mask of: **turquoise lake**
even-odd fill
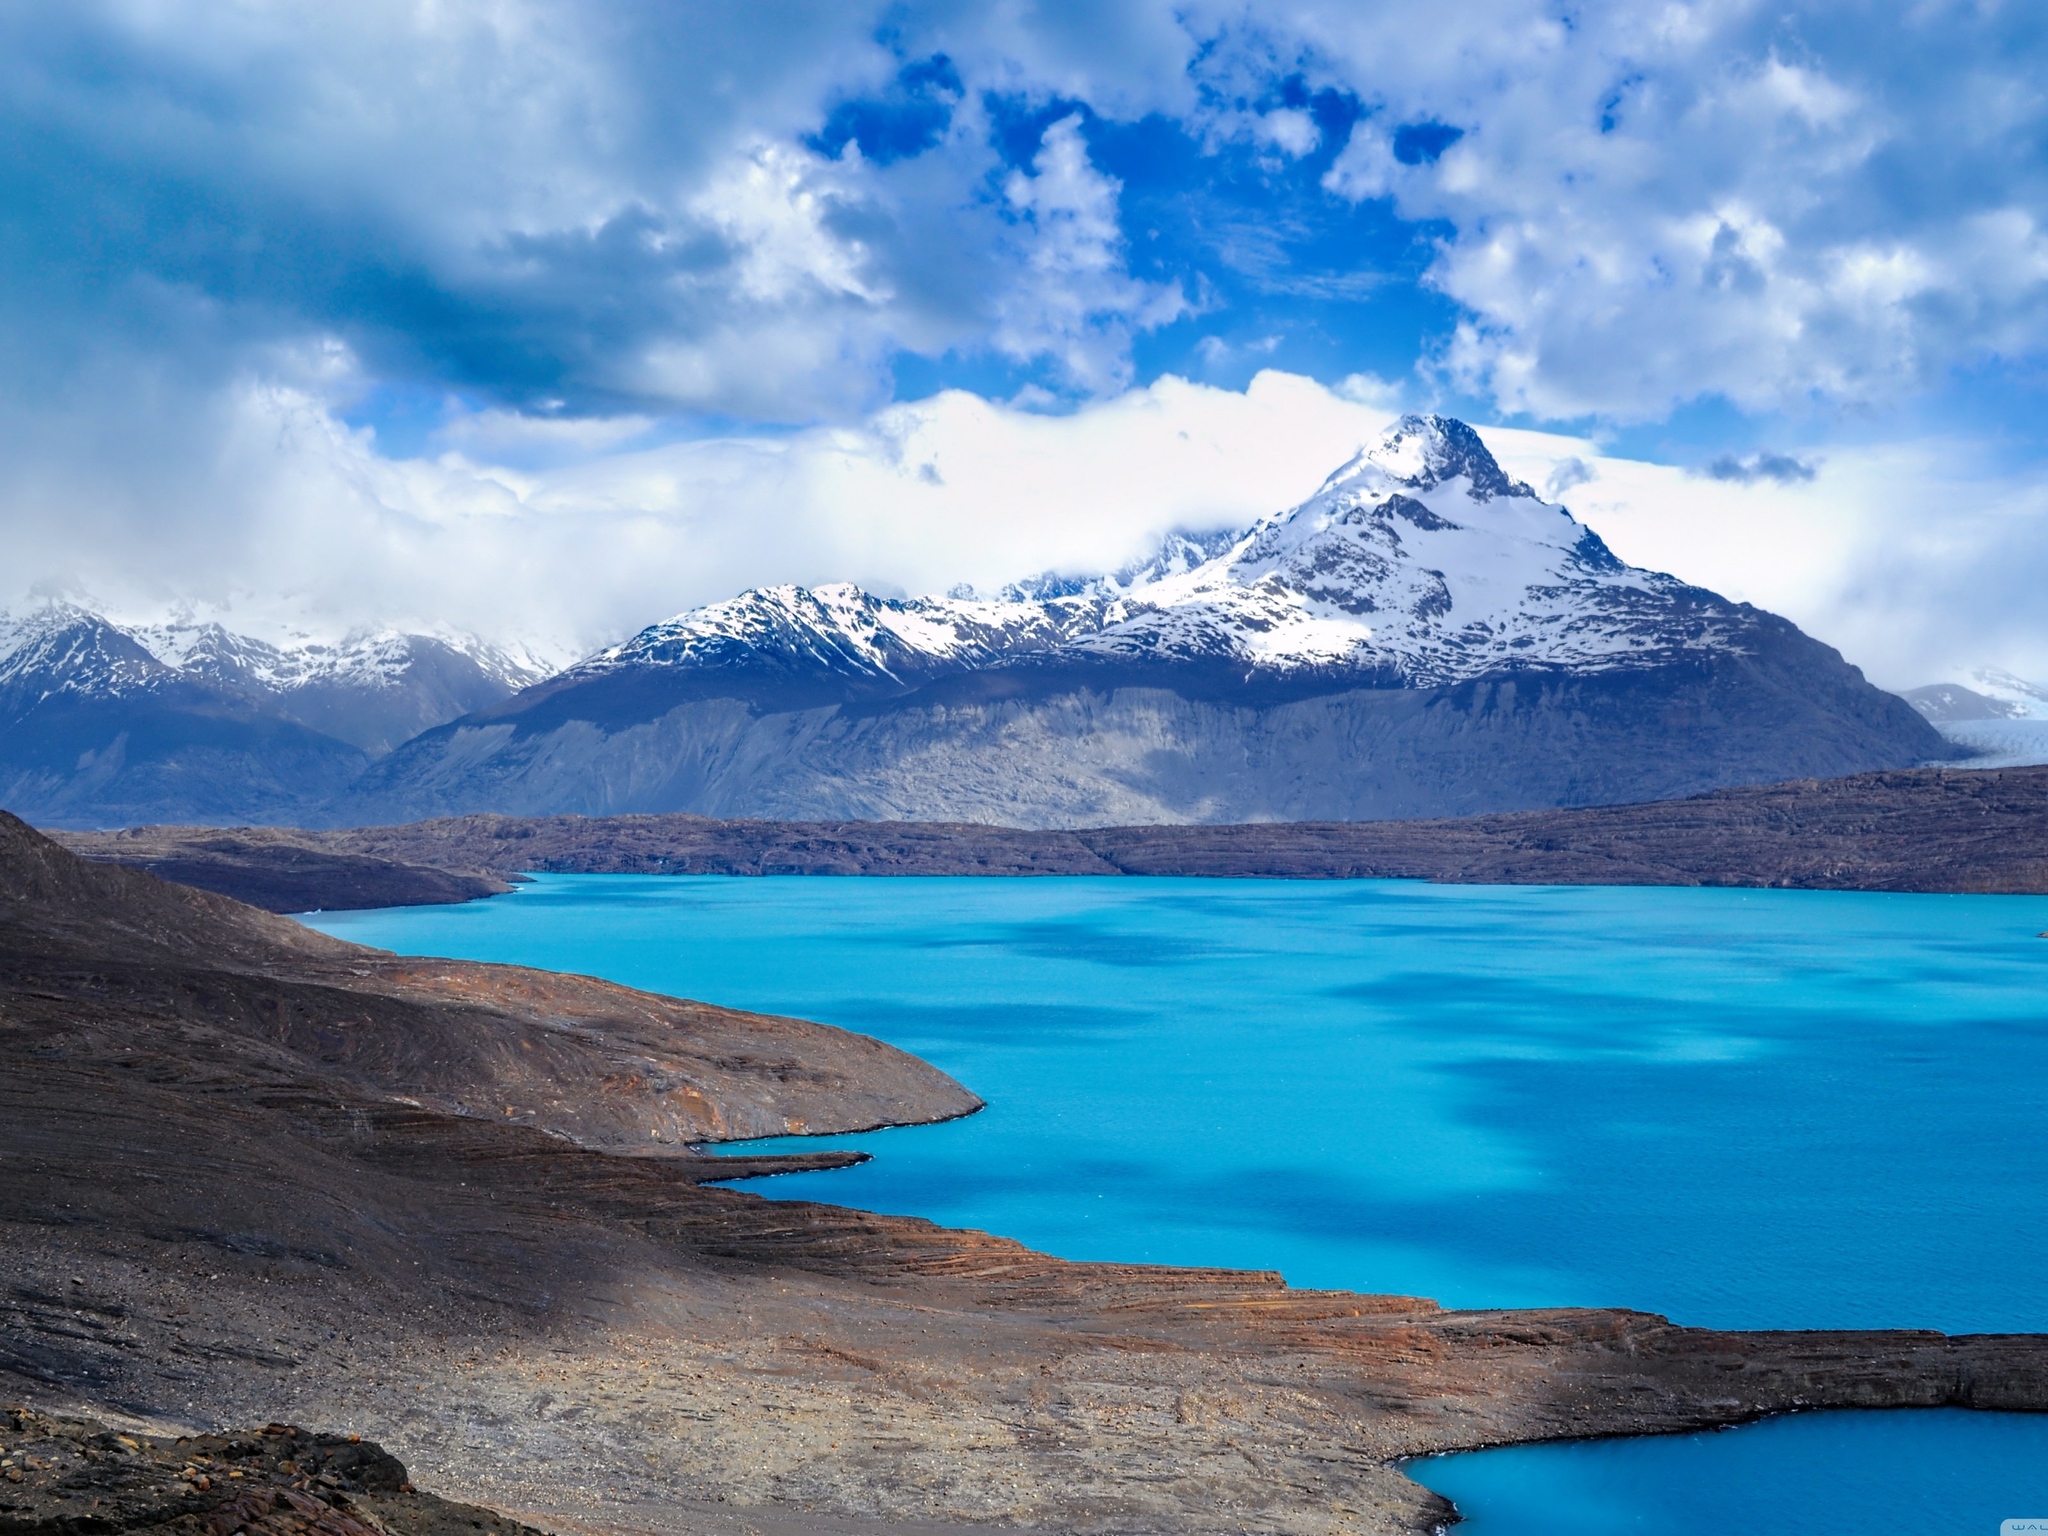
[[[990,1101],[984,1113],[947,1125],[805,1141],[873,1152],[863,1168],[752,1184],[764,1196],[823,1199],[996,1231],[1064,1256],[1280,1269],[1292,1284],[1424,1294],[1450,1305],[1627,1304],[1708,1326],[2048,1330],[2048,940],[2048,898],[1621,888],[1466,887],[1370,882],[542,876],[513,895],[474,905],[312,916],[324,932],[393,949],[541,966],[863,1030],[930,1059]],[[2048,1514],[2048,1417],[1916,1413],[1810,1415],[1707,1436],[1506,1450],[1417,1464],[1413,1474],[1459,1501],[1474,1536],[1543,1536],[1563,1532],[1996,1532],[2001,1518]]]

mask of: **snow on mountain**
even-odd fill
[[[164,665],[222,684],[251,686],[282,694],[311,687],[340,686],[370,689],[401,687],[426,648],[442,650],[469,658],[485,676],[514,690],[540,680],[543,673],[533,663],[467,634],[421,635],[386,629],[354,632],[337,643],[302,639],[281,646],[230,632],[217,622],[167,622],[133,628],[131,635]]]
[[[386,751],[421,730],[495,701],[540,680],[543,673],[529,661],[469,636],[405,634],[394,630],[364,631],[334,643],[301,638],[281,645],[230,631],[219,623],[176,619],[125,627],[74,603],[53,602],[21,614],[0,614],[0,715],[19,726],[32,713],[66,700],[73,706],[111,706],[150,699],[184,708],[231,709],[289,719],[371,753]]]
[[[1167,576],[1127,596],[1122,614],[1075,648],[1133,659],[1217,657],[1259,670],[1338,669],[1373,673],[1406,686],[1437,686],[1514,668],[1591,671],[1658,664],[1686,651],[1731,648],[1745,622],[1735,607],[1672,578],[1626,566],[1563,507],[1542,501],[1529,486],[1506,478],[1471,428],[1446,418],[1410,416],[1338,471],[1307,502],[1256,525],[1232,550],[1183,575]]]
[[[1948,739],[1971,755],[1959,760],[1971,767],[1990,768],[2048,763],[2048,688],[1997,668],[1978,668],[1967,673],[1968,683],[1939,683],[1909,690],[1902,696]]]
[[[59,694],[94,697],[117,697],[144,689],[168,676],[170,670],[133,636],[87,610],[68,603],[53,603],[21,615],[0,614],[0,697],[37,701]]]
[[[1311,499],[1237,534],[1171,537],[1154,556],[1110,576],[1038,576],[985,599],[962,589],[947,597],[881,599],[850,585],[763,588],[678,615],[571,669],[565,679],[631,666],[809,668],[906,687],[948,673],[1048,657],[1135,663],[1219,661],[1256,672],[1346,671],[1405,686],[1435,686],[1511,669],[1599,670],[1662,664],[1681,654],[1736,648],[1755,615],[1676,579],[1626,566],[1566,510],[1505,476],[1471,427],[1440,416],[1408,416],[1330,477]]]
[[[909,685],[947,671],[974,669],[1022,651],[1048,648],[1099,625],[1107,600],[1090,591],[1038,601],[1020,597],[882,599],[846,583],[810,588],[786,585],[758,589],[675,616],[561,673],[561,681],[571,682],[634,666],[771,669],[789,674],[826,674],[850,680]]]
[[[531,660],[467,635],[417,635],[388,629],[353,633],[337,643],[303,639],[283,646],[231,632],[217,622],[162,622],[124,627],[72,602],[53,602],[21,614],[0,613],[0,686],[34,675],[47,680],[47,689],[114,697],[176,676],[222,686],[283,694],[312,687],[336,685],[371,689],[400,687],[424,650],[433,649],[468,658],[486,677],[512,691],[539,681],[545,672]]]
[[[2022,679],[2007,671],[1995,668],[1978,668],[1969,675],[1977,693],[2002,706],[2001,714],[2006,718],[2048,721],[2048,686]]]
[[[1202,533],[1170,532],[1155,552],[1108,575],[1078,576],[1049,572],[1004,586],[998,596],[1011,601],[1043,601],[1073,597],[1096,597],[1108,602],[1126,596],[1134,589],[1171,577],[1188,573],[1236,546],[1243,536],[1242,530],[1230,529]],[[973,589],[964,589],[948,595],[974,597]]]

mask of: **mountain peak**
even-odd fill
[[[682,613],[571,669],[575,677],[642,665],[782,677],[835,675],[861,687],[900,691],[948,674],[1010,666],[1114,661],[1149,666],[1199,661],[1252,674],[1349,673],[1380,685],[1433,686],[1499,671],[1632,669],[1736,646],[1750,624],[1721,599],[1623,563],[1567,512],[1506,475],[1471,426],[1443,415],[1408,415],[1328,479],[1310,500],[1263,520],[1245,533],[1170,534],[1152,556],[1114,573],[1091,576],[1049,574],[1017,583],[986,599],[965,588],[943,597],[880,599],[848,585],[764,589]]]
[[[1507,476],[1475,430],[1458,419],[1434,414],[1406,414],[1386,429],[1377,443],[1362,450],[1326,480],[1322,492],[1359,486],[1426,492],[1463,477],[1472,500],[1485,501],[1497,496],[1536,498],[1534,489]]]

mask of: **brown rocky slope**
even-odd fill
[[[44,1414],[18,1407],[0,1410],[0,1532],[7,1536],[66,1536],[83,1531],[119,1531],[142,1536],[538,1536],[489,1510],[452,1503],[414,1490],[401,1463],[359,1436],[316,1435],[278,1423],[253,1432],[166,1437],[124,1432],[92,1420]]]
[[[675,1102],[688,1071],[713,1125],[765,1114],[834,1124],[955,1112],[970,1100],[938,1074],[822,1026],[759,1020],[534,973],[394,960],[130,871],[89,866],[8,820],[0,835],[0,1395],[174,1431],[283,1420],[372,1437],[405,1457],[423,1488],[557,1530],[798,1533],[1025,1526],[1072,1532],[1406,1532],[1431,1528],[1449,1511],[1393,1465],[1414,1453],[1540,1438],[1684,1429],[1800,1407],[1939,1405],[2048,1409],[2048,1337],[1915,1333],[1716,1333],[1617,1310],[1448,1311],[1414,1298],[1292,1291],[1276,1275],[1060,1262],[982,1233],[706,1186],[705,1158],[617,1155],[699,1113]]]

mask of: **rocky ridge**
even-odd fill
[[[483,1114],[583,1146],[632,1153],[687,1154],[693,1143],[918,1123],[972,1113],[981,1101],[926,1063],[869,1038],[815,1024],[641,993],[603,981],[518,968],[396,956],[334,940],[239,903],[117,866],[84,863],[0,812],[0,940],[14,985],[36,976],[53,994],[186,1016],[190,1006],[174,977],[203,976],[205,993],[224,1010],[210,1029],[211,1050],[281,1071],[317,1069],[359,1094],[459,1116]]]

